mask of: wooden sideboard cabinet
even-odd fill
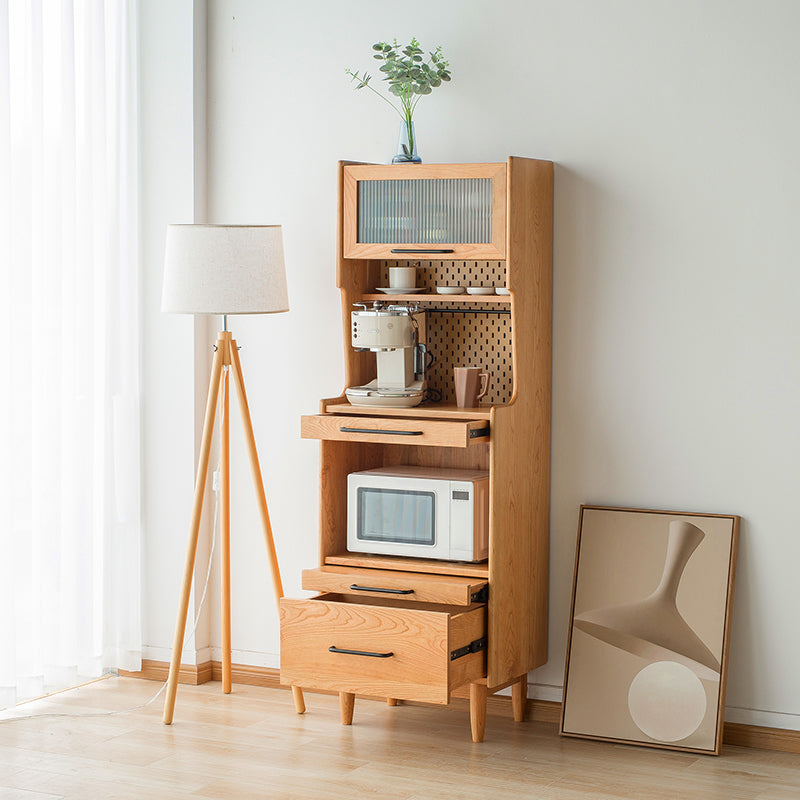
[[[472,740],[483,741],[487,695],[511,685],[514,719],[524,719],[528,673],[547,659],[553,190],[553,163],[511,156],[505,164],[379,165],[340,163],[337,280],[341,292],[346,386],[362,385],[376,377],[375,353],[355,351],[350,345],[350,313],[355,303],[387,302],[417,304],[424,313],[420,336],[435,359],[426,380],[442,399],[410,408],[352,406],[343,395],[321,401],[320,413],[301,418],[302,437],[320,440],[320,566],[303,572],[303,588],[320,593],[315,598],[281,600],[281,683],[340,692],[342,722],[351,724],[355,695],[444,704],[455,694],[469,693]],[[489,474],[489,560],[469,563],[351,553],[347,551],[347,476],[353,471],[400,465],[488,470]],[[491,372],[489,392],[478,408],[457,408],[454,396],[454,366],[482,366]],[[388,267],[416,264],[419,293],[387,297],[375,289],[388,286]],[[438,295],[436,285],[505,286],[508,295]],[[374,653],[372,658],[349,655],[344,650]]]

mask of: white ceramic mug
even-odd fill
[[[416,284],[416,267],[389,267],[389,288],[415,288]]]

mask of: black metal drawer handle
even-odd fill
[[[423,435],[424,431],[402,431],[378,429],[369,429],[345,427],[340,427],[340,432],[357,433],[392,435],[419,436]]]
[[[362,591],[376,592],[390,594],[406,595],[414,593],[414,589],[398,589],[361,586],[353,583],[350,587],[351,590]]]
[[[334,653],[362,656],[380,658],[386,658],[394,656],[393,652],[384,653],[380,653],[365,651],[361,651],[338,648],[334,646],[329,646],[329,652]]]
[[[393,248],[390,253],[399,254],[405,253],[410,254],[422,254],[426,253],[435,254],[443,254],[456,252],[452,249],[425,249],[403,248]]]

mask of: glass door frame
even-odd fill
[[[345,165],[343,172],[342,254],[344,258],[364,259],[427,260],[435,259],[506,260],[507,169],[505,163],[484,164],[448,164],[426,165],[416,164],[394,165]],[[492,241],[487,243],[416,243],[412,245],[394,242],[362,243],[358,241],[358,182],[369,180],[431,180],[457,178],[489,178],[492,182]]]

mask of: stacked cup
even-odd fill
[[[411,266],[409,267],[389,267],[389,287],[395,289],[413,289],[416,285],[416,267]]]

